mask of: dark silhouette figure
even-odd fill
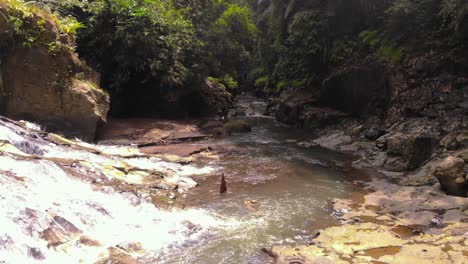
[[[227,191],[227,183],[225,179],[224,172],[221,177],[220,190],[220,194],[226,193]]]

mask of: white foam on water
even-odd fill
[[[28,247],[39,249],[44,256],[47,263],[94,263],[100,255],[107,252],[106,248],[127,242],[139,242],[146,251],[156,251],[168,246],[173,243],[181,242],[189,238],[190,232],[187,221],[202,228],[202,232],[214,227],[225,225],[224,221],[201,209],[163,211],[148,203],[143,203],[137,206],[133,205],[119,193],[106,193],[93,189],[91,185],[71,177],[59,167],[52,162],[40,160],[34,161],[21,161],[8,157],[0,156],[0,237],[0,263],[35,263],[39,261],[28,256]],[[103,246],[99,247],[90,247],[72,242],[55,248],[47,246],[47,242],[40,237],[42,233],[49,225],[55,215],[65,218],[79,229],[88,237],[101,242]],[[24,182],[16,180],[14,176],[1,172],[2,170],[13,172],[16,177],[22,177]],[[26,213],[26,208],[32,209],[37,216],[36,220]],[[11,238],[12,242],[6,238]]]
[[[186,176],[205,175],[214,173],[217,169],[211,166],[205,166],[200,168],[195,166],[189,165],[183,165],[175,163],[168,162],[162,161],[157,158],[134,158],[126,160],[127,163],[134,166],[148,170],[170,170],[176,173],[180,176]]]

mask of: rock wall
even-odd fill
[[[195,81],[186,87],[162,88],[152,87],[150,83],[149,86],[141,87],[141,84],[135,84],[133,89],[121,89],[121,91],[112,93],[111,114],[118,117],[153,117],[174,118],[195,117],[215,115],[226,115],[229,109],[232,105],[231,97],[223,87],[212,81],[206,79],[201,81]]]
[[[24,46],[15,39],[9,46],[7,51],[3,49],[0,70],[0,114],[16,119],[24,119],[36,122],[42,125],[48,130],[87,140],[93,140],[95,136],[97,127],[105,122],[108,110],[109,98],[107,94],[98,87],[98,75],[91,70],[82,62],[78,58],[73,50],[73,38],[65,34],[61,34],[53,18],[48,15],[37,12],[27,23],[34,23],[39,20],[45,21],[43,38],[59,46],[58,50],[52,51],[49,47],[40,44],[28,46]],[[4,34],[12,31],[4,28]],[[0,12],[4,8],[0,6]]]
[[[272,101],[275,106],[277,120],[297,127],[310,128],[319,137],[312,143],[330,149],[348,152],[359,157],[353,164],[358,168],[369,167],[378,168],[392,173],[413,175],[403,184],[434,184],[438,180],[448,194],[464,196],[468,195],[467,175],[468,167],[466,165],[464,174],[448,176],[441,173],[436,177],[434,170],[440,159],[450,156],[457,156],[460,151],[466,151],[468,147],[468,79],[465,72],[461,72],[458,67],[448,67],[455,64],[442,50],[440,54],[420,54],[411,56],[399,65],[387,65],[370,60],[355,60],[335,70],[323,83],[315,97],[309,91],[309,97],[297,92],[285,91],[290,95],[280,97]]]
[[[390,88],[387,84],[386,76],[382,68],[378,65],[374,63],[367,64],[348,67],[336,72],[326,79],[323,83],[320,94],[320,100],[321,104],[337,109],[355,116],[360,116],[366,114],[371,114],[379,109],[384,109],[386,106],[390,97]]]

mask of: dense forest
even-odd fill
[[[323,81],[335,69],[344,64],[370,59],[391,68],[402,66],[416,55],[444,53],[443,71],[459,75],[466,75],[466,42],[468,26],[467,3],[463,0],[398,0],[392,1],[358,0],[344,1],[304,0],[272,1],[224,0],[157,0],[81,1],[77,0],[55,1],[40,0],[26,3],[19,0],[10,0],[6,3],[13,7],[5,18],[13,27],[15,35],[14,45],[47,45],[52,53],[61,48],[75,48],[80,57],[101,74],[101,86],[112,94],[112,112],[116,114],[158,114],[168,109],[151,109],[144,105],[152,101],[164,103],[157,98],[165,97],[169,101],[184,90],[195,89],[206,77],[220,84],[230,94],[235,94],[242,90],[254,90],[259,94],[278,94],[287,89],[302,89],[318,92]],[[35,26],[22,22],[22,18],[33,12],[34,5],[51,10],[64,32],[75,35],[77,42],[65,47],[58,42],[40,41],[40,20]],[[4,49],[10,44],[2,43]]]

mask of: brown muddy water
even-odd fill
[[[217,169],[217,175],[194,179],[201,185],[192,190],[184,202],[190,208],[205,210],[226,223],[219,228],[213,228],[199,236],[171,246],[158,254],[157,263],[271,263],[271,259],[260,249],[278,245],[308,244],[314,236],[315,230],[339,223],[331,216],[330,203],[331,199],[349,197],[361,192],[353,180],[362,180],[367,177],[366,172],[350,168],[351,157],[316,147],[307,148],[298,146],[298,142],[309,141],[313,138],[311,132],[290,128],[279,123],[272,118],[262,115],[265,104],[248,97],[240,98],[240,103],[247,108],[247,119],[252,125],[252,133],[238,134],[221,139],[214,139],[197,143],[212,145],[219,149],[223,149],[220,159],[209,164]],[[228,183],[228,193],[219,195],[219,179],[223,172]]]

